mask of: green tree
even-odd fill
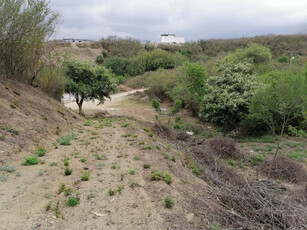
[[[274,72],[268,76],[271,78],[266,81],[270,83],[266,84],[255,93],[251,100],[250,109],[250,113],[255,117],[264,121],[270,129],[273,135],[277,136],[278,132],[281,136],[284,134],[286,128],[291,120],[297,119],[298,117],[302,118],[304,109],[304,97],[306,97],[306,83],[303,75],[299,74],[295,75],[285,72]],[[279,145],[280,141],[278,141],[274,158],[275,159],[279,149]]]
[[[218,68],[219,76],[210,76],[207,84],[208,90],[201,105],[199,114],[200,118],[204,119],[223,126],[223,131],[224,135],[235,128],[246,115],[248,112],[248,107],[255,88],[254,78],[251,74],[251,65],[247,63],[240,63],[236,64],[229,62],[223,62],[219,64]]]
[[[44,43],[53,33],[57,22],[58,14],[53,11],[47,1],[43,0],[0,0],[0,51],[0,66],[3,74],[9,77],[28,80],[32,78],[32,80],[36,78],[37,69],[41,69],[38,65],[40,59],[43,55]]]
[[[117,57],[111,57],[105,61],[105,67],[111,69],[114,74],[118,76],[125,75],[126,75],[126,71],[127,63],[124,59]]]
[[[206,92],[206,82],[208,78],[207,74],[204,68],[194,63],[186,63],[183,70],[183,74],[179,75],[178,84],[169,92],[169,96],[174,100],[181,100],[185,106],[187,108],[192,110],[194,114],[198,113],[200,103],[201,103]]]
[[[82,114],[82,107],[84,100],[91,100],[98,99],[102,104],[106,97],[110,98],[110,93],[116,90],[116,85],[112,81],[112,76],[106,68],[102,66],[94,67],[88,62],[76,60],[69,60],[64,63],[65,69],[66,74],[68,78],[68,83],[66,89],[67,92],[75,96],[77,104],[79,108],[79,114]]]

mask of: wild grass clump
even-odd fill
[[[150,179],[153,180],[157,181],[162,180],[166,182],[167,184],[171,184],[173,180],[172,174],[171,176],[170,174],[160,171],[152,171],[150,175]]]
[[[75,139],[76,139],[76,134],[72,133],[69,134],[65,136],[60,137],[58,140],[60,144],[61,145],[62,145],[66,146],[71,145],[71,141]]]
[[[68,167],[66,169],[65,167],[64,175],[67,176],[72,174],[72,169]]]
[[[0,182],[3,182],[8,180],[9,179],[2,174],[0,174]]]
[[[25,157],[25,161],[21,164],[25,166],[34,165],[39,163],[39,160],[37,156],[28,156],[30,157]]]
[[[80,200],[79,197],[73,196],[71,198],[70,196],[66,203],[67,206],[73,207],[79,204],[80,204]]]
[[[174,205],[174,201],[171,197],[167,196],[166,198],[165,196],[164,203],[165,208],[171,209]]]
[[[90,172],[87,170],[83,170],[83,172],[81,176],[81,180],[84,181],[88,181],[90,177]]]
[[[44,147],[39,147],[37,148],[35,154],[36,152],[36,156],[41,157],[45,156],[46,152],[47,154],[47,149]]]
[[[253,166],[257,166],[262,162],[265,160],[265,156],[260,154],[255,154],[250,157],[250,161]]]
[[[285,154],[290,158],[293,159],[299,162],[305,162],[307,165],[307,161],[305,160],[307,157],[307,152],[305,149],[305,152],[301,151],[296,151]]]
[[[130,175],[135,175],[136,171],[135,169],[131,169],[129,172]]]
[[[15,172],[15,167],[10,165],[5,165],[0,167],[0,171],[10,172],[11,173]]]
[[[143,166],[144,169],[148,169],[152,166],[148,163],[147,163],[143,165]]]

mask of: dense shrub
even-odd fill
[[[290,57],[288,56],[281,56],[277,58],[277,61],[283,63],[291,62],[290,61]]]
[[[248,112],[248,107],[255,88],[254,77],[250,74],[251,72],[250,64],[244,63],[235,64],[226,62],[224,62],[219,65],[219,76],[210,76],[207,83],[208,87],[208,92],[204,95],[204,100],[201,105],[199,114],[200,118],[210,121],[223,126],[223,133],[225,134],[233,129],[244,119]]]
[[[95,62],[100,65],[101,64],[103,64],[104,60],[104,59],[103,55],[98,55],[96,58]]]
[[[111,69],[114,74],[118,76],[125,75],[126,75],[126,71],[127,61],[124,60],[124,59],[117,57],[112,57],[108,59],[107,59],[105,63],[105,67]]]

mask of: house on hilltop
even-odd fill
[[[76,43],[74,44],[83,43],[89,43],[94,41],[92,40],[86,39],[82,39],[68,38],[64,38],[63,41],[69,43]]]
[[[176,37],[175,34],[161,34],[160,39],[160,43],[165,44],[180,44],[185,43],[185,38],[183,37]]]

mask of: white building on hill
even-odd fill
[[[64,42],[73,43],[89,43],[94,41],[92,40],[86,39],[82,39],[68,38],[64,38],[63,40]]]
[[[169,44],[180,44],[185,43],[185,38],[183,37],[176,37],[175,34],[161,34],[160,39],[160,43]]]

